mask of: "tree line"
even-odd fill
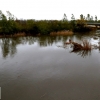
[[[97,16],[95,16],[95,20],[94,21],[92,15],[91,18],[89,13],[86,18],[81,13],[80,17],[81,18],[76,20],[74,15],[72,13],[71,20],[68,20],[66,15],[65,13],[62,20],[38,20],[30,19],[24,20],[18,19],[8,11],[6,11],[7,15],[7,17],[0,9],[0,35],[13,35],[15,34],[24,32],[27,35],[35,35],[39,34],[44,35],[48,35],[52,32],[55,32],[65,30],[80,31],[90,31],[90,29],[86,27],[85,28],[86,22],[100,22],[98,19],[97,21]]]

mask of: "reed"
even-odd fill
[[[82,43],[83,49],[86,50],[91,50],[91,43],[89,41],[85,40],[83,40]]]
[[[84,40],[83,39],[82,44],[80,44],[75,42],[71,42],[73,45],[73,51],[86,50],[86,51],[91,50],[92,46],[91,48],[91,43],[86,40]]]
[[[50,35],[72,35],[74,33],[71,31],[60,31],[56,32],[51,32]]]

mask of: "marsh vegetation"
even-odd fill
[[[75,19],[75,17],[72,13],[71,18],[71,20],[68,20],[66,14],[64,14],[63,18],[60,20],[43,20],[27,19],[18,19],[12,14],[8,11],[7,10],[7,15],[5,15],[0,9],[0,35],[3,36],[15,36],[20,34],[22,36],[22,33],[25,33],[23,34],[24,36],[27,35],[43,35],[58,34],[56,35],[60,34],[65,35],[65,34],[69,34],[75,32],[86,32],[94,30],[90,27],[87,27],[86,24],[88,22],[100,22],[99,19],[98,21],[96,16],[94,20],[93,18],[94,17],[89,15],[91,14],[87,14],[87,17],[83,16],[81,13],[80,18],[81,19]]]

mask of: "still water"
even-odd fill
[[[64,42],[69,41],[67,40],[71,39],[76,42],[81,43],[82,39],[84,38],[89,40],[94,44],[98,43],[99,39],[98,37],[98,40],[93,40],[92,36],[78,35],[75,35],[71,36],[51,36],[33,37],[29,36],[25,37],[7,38],[1,38],[0,41],[0,78],[1,96],[1,100],[100,100],[100,53],[99,49],[94,49],[89,52],[82,53],[76,52],[71,52],[72,48],[70,45],[64,45]]]

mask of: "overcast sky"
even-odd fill
[[[96,14],[99,20],[100,18],[100,0],[0,0],[0,11],[1,9],[4,14],[7,11],[9,11],[13,14],[18,18],[21,19],[21,18],[26,19],[35,19],[39,20],[44,19],[56,19],[58,20],[63,18],[63,17],[64,12],[67,16],[69,20],[71,18],[71,14],[74,14],[75,18],[79,18],[80,14],[82,14],[86,16],[88,13],[94,17],[95,17]]]

